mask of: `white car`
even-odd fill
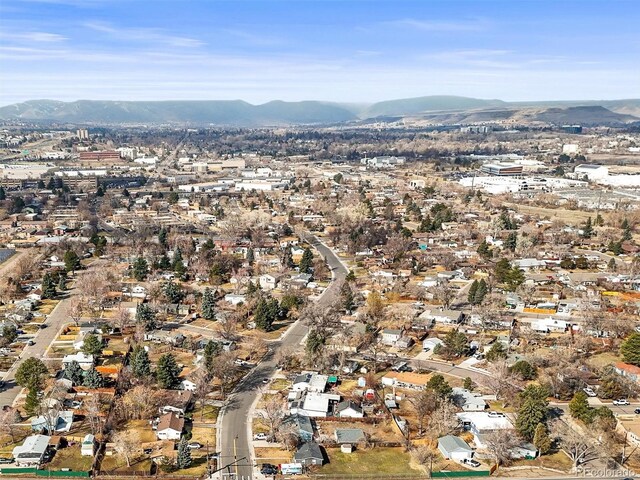
[[[254,440],[268,440],[268,435],[265,433],[258,433],[253,436]]]
[[[630,405],[629,401],[626,399],[618,399],[613,401],[613,405]]]
[[[473,459],[469,458],[465,458],[462,462],[463,464],[468,465],[472,467],[476,468],[481,466],[481,463]]]
[[[594,390],[588,387],[587,387],[583,389],[583,390],[586,395],[590,397],[596,397],[596,394]]]

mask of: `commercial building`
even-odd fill
[[[486,163],[481,166],[481,172],[486,174],[498,176],[515,176],[522,175],[523,171],[523,166],[518,164],[510,163],[501,163],[497,162],[495,163]]]

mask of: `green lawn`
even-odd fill
[[[387,448],[381,447],[368,450],[357,449],[351,454],[342,453],[339,448],[329,448],[327,451],[330,463],[322,467],[319,473],[332,475],[357,474],[403,474],[405,475],[415,473],[416,477],[424,474],[416,470],[412,470],[409,465],[411,456],[400,447]]]
[[[74,471],[88,471],[91,467],[93,459],[93,456],[82,456],[79,445],[75,447],[70,447],[58,450],[52,460],[48,465],[45,465],[46,468],[52,470],[59,470],[63,468],[68,468]]]

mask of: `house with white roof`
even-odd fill
[[[75,361],[78,363],[83,370],[88,370],[92,368],[94,364],[94,356],[90,354],[88,355],[82,352],[78,352],[74,354],[64,355],[62,362],[63,366],[65,367],[72,362]]]
[[[474,437],[474,442],[478,448],[487,448],[486,435],[499,430],[513,430],[514,428],[511,422],[505,414],[500,412],[485,412],[476,411],[472,412],[466,412],[458,413],[457,416],[464,429],[471,432]]]
[[[24,440],[23,445],[14,448],[12,454],[15,460],[16,465],[24,467],[39,465],[42,461],[44,455],[47,450],[51,437],[46,435],[33,435],[28,437]]]
[[[474,393],[466,389],[458,387],[454,387],[452,390],[452,399],[455,404],[464,411],[483,411],[488,407],[485,401],[479,393]]]

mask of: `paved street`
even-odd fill
[[[264,360],[253,370],[248,374],[229,397],[220,422],[221,429],[219,450],[220,454],[220,467],[239,460],[237,465],[230,467],[220,474],[224,478],[231,478],[228,474],[234,474],[239,478],[249,479],[253,477],[253,463],[249,442],[253,441],[248,435],[247,427],[250,409],[258,394],[258,389],[262,384],[262,379],[271,377],[277,368],[273,357],[277,350],[283,347],[297,345],[306,334],[308,327],[299,321],[293,324],[280,341],[270,343],[271,351]],[[348,272],[335,254],[315,237],[308,235],[308,241],[326,260],[333,273],[333,281],[316,302],[319,307],[327,305],[339,294],[339,282],[344,279]]]

